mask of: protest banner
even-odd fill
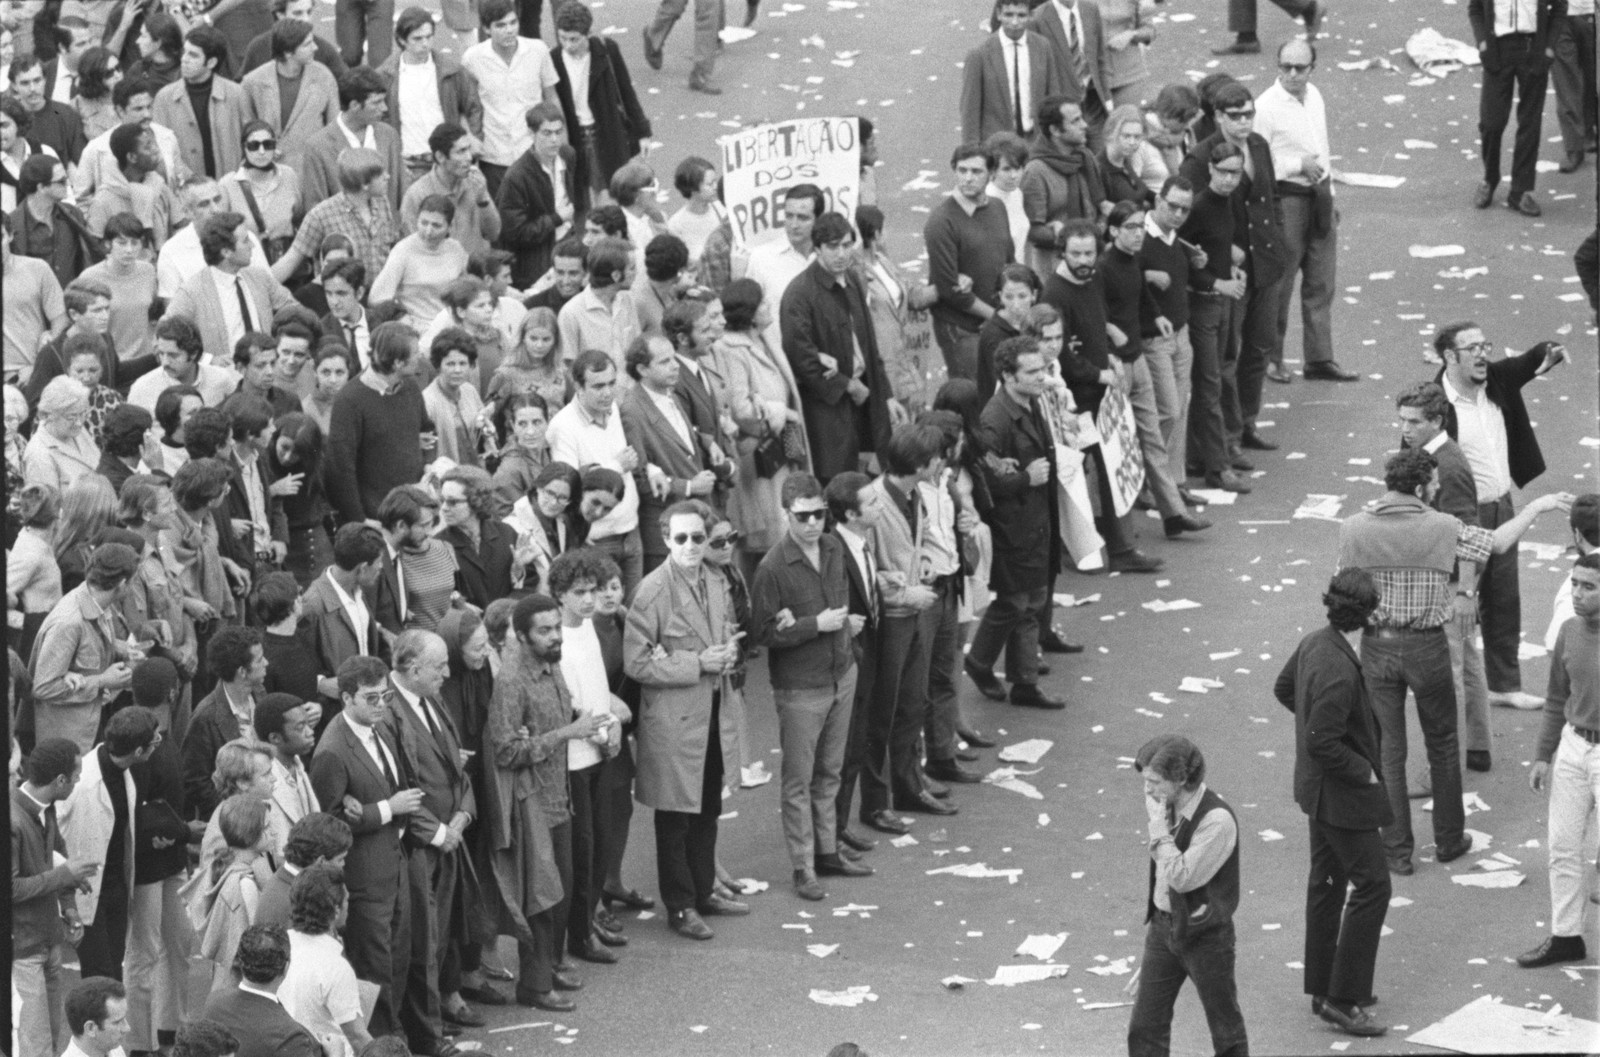
[[[1101,449],[1110,482],[1115,516],[1126,516],[1144,485],[1143,455],[1131,406],[1119,386],[1114,385],[1107,388],[1100,404],[1096,423],[1101,439]]]
[[[826,210],[841,212],[852,225],[859,198],[860,170],[859,122],[853,117],[802,118],[751,127],[720,138],[724,201],[729,213],[735,244],[753,246],[784,237],[781,204],[788,189],[803,182],[819,186],[826,199]]]

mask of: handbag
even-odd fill
[[[781,435],[768,431],[758,441],[752,453],[758,477],[769,478],[775,477],[789,462],[785,455]]]
[[[238,183],[254,222],[261,235],[261,242],[264,253],[269,263],[275,263],[287,250],[292,243],[292,237],[276,237],[270,238],[265,235],[267,225],[257,199],[247,179],[240,179]]]

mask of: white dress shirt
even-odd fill
[[[374,728],[355,720],[347,710],[344,714],[349,727],[380,772],[393,777],[397,791],[401,788],[400,781],[400,771],[393,756],[377,735]],[[393,818],[392,809],[386,798],[377,802],[381,824],[388,824]]]
[[[443,721],[435,708],[419,696],[412,693],[396,681],[394,685],[400,699],[423,726],[428,729],[438,731],[443,729]],[[443,844],[447,836],[449,819],[439,819],[440,825],[436,828],[430,843],[437,848]]]
[[[190,223],[174,232],[162,246],[157,258],[158,295],[170,301],[186,281],[207,267],[199,242],[199,236],[195,225]],[[255,232],[249,232],[249,237],[253,250],[252,261],[265,261],[265,256]]]
[[[1012,101],[1021,120],[1021,126],[1025,133],[1033,129],[1033,103],[1030,90],[1031,64],[1030,52],[1027,46],[1027,33],[1017,40],[1013,40],[1002,31],[1000,37],[1005,64],[1007,89],[1009,97],[1013,85],[1017,87],[1018,97]]]
[[[1494,36],[1503,36],[1522,33],[1533,34],[1536,30],[1538,0],[1496,0],[1493,4],[1494,12]]]
[[[578,628],[563,628],[562,656],[560,662],[561,671],[570,693],[574,711],[586,715],[609,715],[611,698],[600,641],[591,620],[585,620]],[[567,742],[569,772],[600,764],[602,756],[598,746],[586,739],[572,739]]]
[[[687,419],[673,392],[661,393],[646,385],[644,388],[648,396],[662,413],[687,448],[694,450],[693,436]]]
[[[359,585],[353,595],[347,593],[332,575],[330,569],[325,574],[360,641],[364,644],[367,640],[370,621],[370,612],[364,600],[363,593]]]
[[[575,116],[580,127],[589,127],[595,125],[595,119],[589,104],[589,82],[591,63],[591,51],[586,48],[582,56],[576,58],[569,52],[564,52],[563,61],[572,97]]]
[[[591,541],[617,536],[624,536],[638,528],[638,496],[633,473],[622,471],[618,455],[629,444],[622,428],[620,412],[614,405],[606,422],[597,424],[583,409],[575,398],[552,417],[546,434],[552,461],[560,461],[576,467],[597,463],[619,472],[623,478],[624,497],[609,514],[590,525],[588,537]]]
[[[240,454],[236,448],[236,457],[241,473],[241,483],[246,496],[252,524],[252,547],[258,554],[269,550],[272,542],[267,496],[258,467],[259,453]]]
[[[1444,390],[1456,412],[1458,427],[1457,442],[1473,471],[1479,504],[1488,504],[1508,495],[1511,490],[1508,455],[1508,444],[1504,416],[1500,408],[1488,398],[1486,387],[1479,387],[1476,397],[1468,397],[1455,388],[1446,375],[1442,380]]]
[[[358,149],[377,150],[375,133],[373,127],[369,124],[364,130],[363,135],[358,137],[348,126],[342,113],[336,119],[336,123],[347,142],[352,149]]]
[[[1323,180],[1328,179],[1331,163],[1327,123],[1323,98],[1315,85],[1307,84],[1303,101],[1294,97],[1280,82],[1275,82],[1257,97],[1254,131],[1266,139],[1271,150],[1277,180],[1310,186],[1312,182],[1303,171],[1304,159],[1312,156],[1323,170]]]

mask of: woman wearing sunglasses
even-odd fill
[[[302,215],[300,207],[300,178],[293,168],[277,162],[278,139],[271,126],[263,120],[253,120],[245,126],[242,138],[244,153],[242,162],[238,170],[223,175],[219,181],[229,210],[245,217],[245,225],[258,236],[269,262],[275,262],[293,241],[295,230]]]

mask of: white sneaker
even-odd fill
[[[1488,701],[1493,705],[1521,710],[1534,710],[1541,709],[1544,705],[1544,699],[1521,690],[1509,692],[1488,692]]]

